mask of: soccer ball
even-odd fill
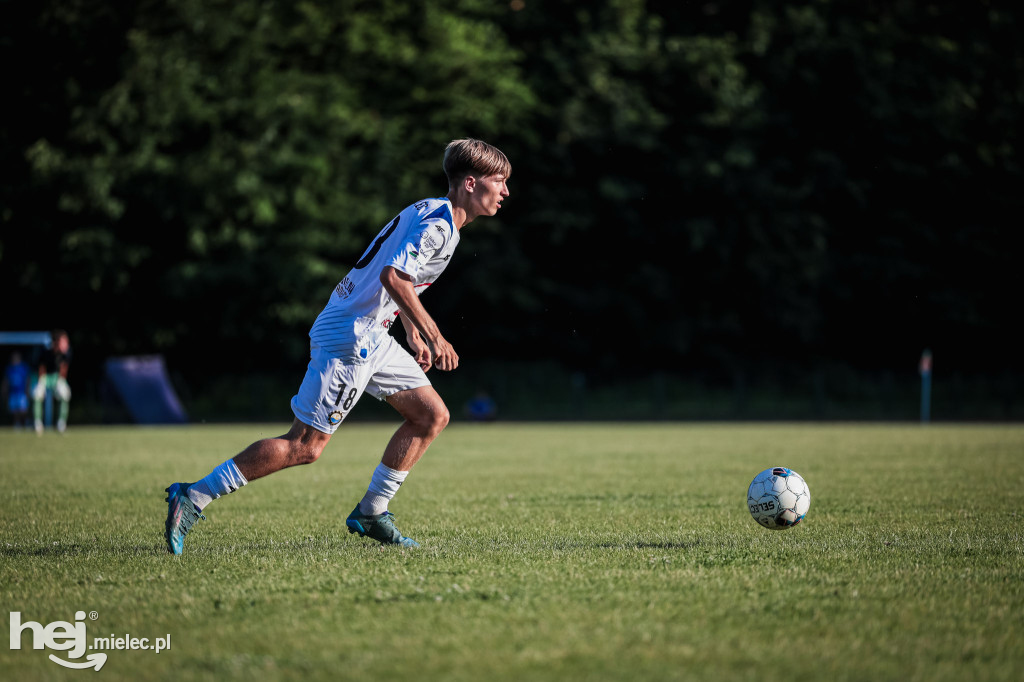
[[[810,503],[810,494],[808,486],[802,477],[793,470],[783,467],[768,468],[756,476],[751,483],[748,490],[748,508],[755,521],[766,528],[773,530],[780,530],[792,527],[800,523],[806,516]]]

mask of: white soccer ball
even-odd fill
[[[753,480],[748,489],[748,508],[755,521],[766,528],[773,530],[780,530],[793,527],[801,522],[807,514],[811,500],[809,489],[803,478],[793,470],[783,467],[773,467],[759,473]]]

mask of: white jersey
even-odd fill
[[[317,318],[310,331],[311,342],[331,353],[358,362],[366,359],[376,350],[401,311],[380,282],[380,276],[385,267],[390,266],[411,276],[418,296],[431,285],[445,268],[460,240],[460,233],[454,226],[451,203],[445,198],[433,198],[420,201],[408,207],[384,227],[353,268],[336,287],[324,309]]]

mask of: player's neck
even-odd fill
[[[452,206],[452,214],[454,225],[457,230],[461,230],[463,226],[471,222],[476,218],[478,214],[472,212],[468,207],[470,202],[461,200],[457,191],[453,190],[448,193],[447,198]]]

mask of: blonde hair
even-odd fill
[[[443,163],[443,168],[450,185],[468,175],[502,175],[507,179],[511,173],[511,166],[506,156],[497,148],[480,140],[469,138],[464,138],[451,141],[446,147]]]

